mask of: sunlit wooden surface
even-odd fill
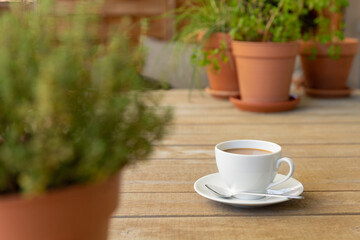
[[[259,114],[242,112],[234,108],[230,102],[217,100],[195,90],[189,100],[187,90],[173,90],[166,93],[164,102],[174,107],[176,118],[170,134],[164,141],[157,145],[156,150],[149,161],[139,163],[126,169],[123,173],[119,207],[114,214],[110,226],[110,240],[127,239],[202,239],[206,240],[215,239],[360,239],[360,91],[356,92],[351,98],[338,100],[321,100],[305,97],[296,111],[274,114]],[[213,150],[215,143],[234,139],[258,139],[272,141],[283,146],[283,155],[291,157],[296,165],[294,177],[303,183],[305,200],[287,202],[263,208],[251,209],[236,208],[207,200],[196,194],[192,186],[198,178],[217,171]],[[280,172],[287,172],[286,166],[282,166]]]

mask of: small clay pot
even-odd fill
[[[231,39],[229,34],[223,33],[215,33],[206,40],[203,45],[203,51],[210,51],[217,48],[220,49],[222,42],[226,44],[227,48],[223,54],[225,54],[228,60],[227,62],[224,62],[221,57],[221,52],[214,55],[209,55],[208,59],[211,61],[212,59],[216,58],[219,64],[220,69],[216,70],[212,65],[208,65],[206,68],[210,86],[210,89],[215,93],[214,97],[216,97],[216,91],[222,94],[228,92],[228,97],[233,96],[235,92],[239,92],[239,88],[238,84],[235,64],[235,60],[232,54],[231,47]],[[201,40],[203,37],[203,33],[198,35],[198,40]]]
[[[0,197],[0,238],[5,240],[78,240],[82,239],[91,240],[107,240],[108,225],[111,214],[115,209],[118,203],[119,183],[119,176],[117,175],[104,182],[94,184],[73,186],[58,190],[53,190],[42,196],[34,198],[28,198],[17,195],[4,196]]]
[[[306,42],[301,42],[300,49],[302,65],[304,73],[306,87],[312,89],[337,90],[335,89],[342,90],[347,89],[347,81],[354,57],[358,50],[358,40],[353,38],[348,38],[343,41],[324,45],[310,41]],[[340,55],[338,59],[333,59],[328,55],[328,50],[331,45],[339,46],[341,50]],[[309,59],[314,50],[316,50],[316,55],[314,60]]]
[[[253,42],[233,41],[232,43],[233,53],[236,59],[236,63],[240,88],[240,93],[242,101],[247,102],[259,103],[276,102],[284,102],[289,100],[290,86],[295,63],[295,59],[299,49],[299,43],[297,42],[282,43],[262,42]]]

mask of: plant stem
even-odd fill
[[[265,28],[265,31],[263,37],[262,42],[265,42],[268,36],[269,30],[271,27],[274,21],[276,16],[279,14],[280,10],[281,9],[284,2],[284,0],[280,1],[278,6],[276,10],[271,16]]]

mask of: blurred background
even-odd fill
[[[145,48],[144,55],[144,65],[142,71],[144,76],[149,79],[169,83],[172,88],[186,88],[193,84],[193,79],[196,78],[195,86],[204,87],[207,85],[207,79],[205,71],[197,71],[190,61],[191,50],[193,46],[176,43],[171,41],[178,28],[181,28],[181,24],[176,26],[174,18],[174,10],[183,6],[186,0],[106,0],[101,15],[102,22],[104,27],[104,36],[111,27],[122,27],[125,29],[131,29],[129,33],[135,45],[140,41],[144,44]],[[346,25],[345,32],[346,37],[354,37],[360,39],[360,0],[349,0],[350,5],[346,10],[344,14],[344,20]],[[348,81],[350,86],[356,88],[360,88],[360,56],[359,54],[353,64],[351,73]],[[59,4],[59,8],[66,8],[70,9],[76,0],[54,0]],[[0,13],[7,10],[11,1],[0,0]],[[294,78],[301,78],[301,68],[300,61],[297,61],[297,66],[294,74]],[[30,6],[34,1],[28,1]]]

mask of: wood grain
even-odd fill
[[[109,31],[116,26],[121,26],[124,16],[131,20],[131,34],[135,40],[141,35],[140,29],[140,20],[144,18],[148,19],[149,28],[146,34],[151,37],[162,40],[168,40],[172,37],[175,30],[173,16],[167,13],[173,10],[176,6],[175,0],[107,0],[104,5],[102,15],[105,24],[105,28]],[[168,16],[164,17],[166,13]]]
[[[128,239],[155,240],[179,239],[196,240],[210,240],[225,239],[229,240],[248,239],[316,239],[337,240],[341,239],[356,240],[360,239],[360,216],[345,215],[341,216],[328,216],[309,216],[303,217],[297,216],[275,217],[257,217],[253,216],[239,217],[181,217],[159,218],[116,218],[112,219],[110,227],[110,240]]]
[[[360,94],[358,90],[352,98],[337,100],[320,100],[303,97],[303,105],[297,110],[290,112],[274,114],[260,114],[243,112],[236,109],[228,101],[220,101],[198,92],[193,93],[191,99],[189,99],[185,90],[176,90],[171,92],[171,97],[161,92],[157,93],[164,96],[164,103],[175,107],[175,125],[172,130],[172,134],[160,144],[166,145],[203,144],[208,144],[213,145],[221,141],[232,139],[262,139],[276,142],[282,144],[307,144],[311,143],[324,144],[334,143],[351,144],[360,143]],[[189,138],[189,136],[195,131],[197,134]],[[311,133],[311,139],[308,138]]]
[[[174,119],[174,124],[179,125],[236,125],[256,125],[261,124],[265,122],[269,125],[283,124],[302,125],[307,125],[327,123],[328,124],[338,124],[359,123],[360,115],[355,112],[350,114],[345,115],[323,114],[311,114],[305,115],[301,117],[297,115],[289,115],[285,117],[282,115],[275,115],[269,114],[265,115],[260,115],[240,113],[235,112],[224,115],[211,115],[207,117],[196,115],[196,112],[192,115],[188,114],[180,114],[178,110],[176,113],[176,119]]]
[[[360,123],[346,124],[323,124],[301,125],[285,124],[270,125],[263,123],[264,124],[252,125],[235,125],[185,125],[187,126],[180,125],[174,126],[171,130],[171,135],[161,142],[161,144],[168,145],[208,145],[206,144],[214,145],[223,141],[238,139],[256,139],[265,140],[282,144],[290,143],[303,144],[315,143],[320,144],[336,143],[349,144],[360,144]]]
[[[299,216],[314,215],[356,214],[360,215],[360,191],[354,192],[347,192],[306,192],[302,195],[306,198],[302,200],[293,200],[279,204],[255,209],[238,208],[208,200],[200,196],[196,192],[186,193],[123,193],[120,197],[120,204],[118,210],[112,215],[119,217],[176,217],[182,217],[197,216],[201,217],[216,216],[291,216],[295,215]]]
[[[153,93],[164,97],[164,103],[169,104],[173,106],[182,106],[191,104],[191,105],[195,104],[211,106],[215,107],[218,105],[225,105],[223,104],[233,105],[226,100],[222,100],[216,99],[210,96],[202,89],[195,89],[191,90],[183,89],[174,89],[169,92],[169,91],[160,90]],[[308,97],[302,92],[296,92],[294,93],[301,96],[301,102],[302,106],[307,106],[308,109],[314,109],[319,106],[324,106],[327,110],[339,106],[355,106],[360,104],[358,100],[360,99],[360,88],[352,93],[352,96],[348,98],[332,99],[320,99]],[[290,115],[294,114],[294,110],[289,112],[280,113],[281,114]],[[279,113],[273,113],[270,115],[278,115]],[[360,111],[357,109],[350,109],[356,111]]]
[[[174,8],[175,0],[107,0],[104,5],[103,14],[110,15],[117,15],[115,16],[123,15],[146,16],[151,16],[164,14],[170,8]]]
[[[318,158],[341,157],[347,158],[350,157],[360,157],[360,144],[316,144],[312,143],[304,144],[296,144],[286,143],[282,144],[283,156],[294,157],[307,157]],[[200,146],[184,145],[179,146],[175,145],[161,145],[155,147],[155,151],[150,157],[150,159],[214,159],[214,149],[215,145],[204,145]]]
[[[199,178],[208,174],[218,172],[214,158],[208,159],[173,159],[151,160],[147,162],[141,162],[136,165],[128,167],[123,173],[123,178],[122,191],[127,192],[193,192],[193,184]],[[306,191],[343,191],[360,190],[360,157],[339,158],[335,157],[321,158],[304,158],[292,157],[296,166],[294,177],[302,182]],[[287,171],[287,165],[281,165],[279,172],[285,174]]]
[[[167,138],[156,144],[154,153],[150,156],[150,160],[127,167],[123,172],[123,179],[119,207],[114,214],[110,226],[110,240],[121,239],[227,239],[360,239],[360,90],[350,98],[337,100],[322,100],[303,97],[300,107],[295,111],[273,114],[259,114],[243,112],[236,109],[229,102],[216,100],[195,90],[189,100],[187,90],[173,90],[169,92],[155,92],[159,96],[163,95],[165,105],[174,107],[175,121]],[[231,139],[262,139],[279,143],[283,148],[283,156],[292,157],[296,166],[294,177],[304,184],[304,200],[292,201],[257,209],[241,209],[210,201],[196,194],[192,186],[198,178],[217,171],[214,155],[214,144]],[[287,165],[281,165],[279,173],[287,173]]]
[[[349,99],[332,100],[322,99],[316,99],[305,97],[307,96],[302,97],[301,103],[297,109],[293,111],[281,113],[265,113],[267,114],[245,112],[238,110],[228,101],[218,100],[198,91],[192,93],[191,98],[189,98],[186,90],[171,90],[175,92],[170,97],[163,92],[160,91],[155,94],[164,97],[163,101],[165,105],[175,106],[176,110],[176,117],[195,117],[193,124],[197,123],[196,119],[207,118],[237,117],[244,120],[249,121],[256,118],[260,121],[266,122],[269,119],[281,119],[285,120],[288,116],[290,120],[296,120],[296,117],[301,123],[303,118],[311,120],[314,117],[340,117],[339,120],[344,116],[358,116],[358,121],[360,118],[360,92],[358,91]]]
[[[146,35],[162,40],[170,40],[175,30],[173,15],[169,14],[165,17],[164,17],[169,11],[173,11],[176,6],[176,0],[105,0],[100,10],[95,8],[87,11],[97,14],[101,16],[102,23],[101,38],[106,39],[109,33],[115,29],[119,28],[131,36],[135,43],[138,41],[141,34],[140,27],[140,19],[147,18],[149,27]],[[76,4],[80,1],[76,0],[56,0],[58,12],[67,13],[74,11]]]

